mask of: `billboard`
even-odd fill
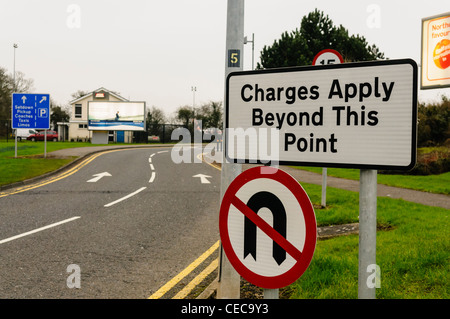
[[[421,89],[443,88],[450,87],[450,12],[447,13],[422,19],[422,41],[421,64],[422,68],[421,79]]]
[[[88,104],[88,129],[91,130],[114,131],[145,131],[145,102],[104,102],[90,101]]]

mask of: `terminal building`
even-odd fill
[[[123,102],[129,102],[127,99],[117,94],[102,87],[81,97],[75,99],[70,102],[71,112],[71,116],[68,125],[68,138],[64,138],[70,141],[91,141],[94,133],[88,129],[88,102],[94,101]],[[109,131],[108,136],[108,142],[131,143],[133,140],[133,132],[127,131]]]

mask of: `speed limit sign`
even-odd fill
[[[331,49],[327,49],[320,51],[314,58],[312,64],[314,66],[320,65],[337,64],[342,63],[344,62],[342,57],[340,53],[335,50]]]

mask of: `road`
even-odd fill
[[[0,298],[148,298],[217,242],[219,238],[218,219],[220,188],[220,171],[205,163],[174,163],[171,158],[171,147],[116,150],[97,154],[65,175],[18,192],[12,190],[0,195]],[[160,298],[170,298],[168,294]]]

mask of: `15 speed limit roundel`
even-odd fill
[[[303,188],[291,175],[279,169],[271,167],[254,167],[243,172],[230,184],[223,198],[220,210],[219,225],[221,239],[224,251],[233,266],[240,275],[251,283],[257,286],[270,289],[280,288],[291,284],[301,276],[309,265],[315,249],[317,233],[315,214],[310,200]]]

